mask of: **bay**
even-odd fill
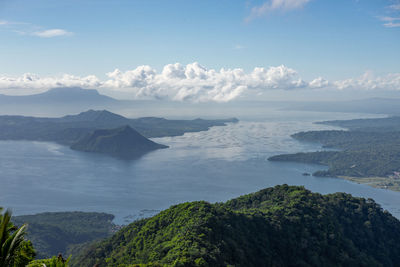
[[[301,175],[305,172],[311,173],[326,167],[314,165],[293,163],[269,162],[268,157],[277,154],[321,150],[318,144],[298,142],[289,136],[293,133],[310,130],[337,129],[329,126],[314,124],[315,121],[333,119],[347,119],[373,116],[365,114],[298,112],[271,110],[264,114],[222,127],[214,127],[207,131],[187,134],[176,137],[157,138],[152,140],[170,146],[170,148],[149,153],[136,161],[123,161],[102,155],[73,151],[67,147],[52,143],[23,141],[0,141],[0,206],[11,208],[15,215],[28,214],[49,211],[94,211],[111,213],[116,215],[115,223],[123,224],[139,218],[149,216],[174,204],[190,201],[203,200],[211,202],[225,201],[238,196],[279,184],[302,185],[315,192],[325,193],[344,192],[363,197],[372,198],[395,216],[400,218],[400,193],[366,186],[335,178],[323,178]]]

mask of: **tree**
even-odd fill
[[[28,263],[34,258],[35,254],[31,242],[25,241],[24,236],[26,232],[27,225],[25,224],[19,228],[13,225],[11,221],[12,214],[10,210],[5,211],[3,215],[1,206],[0,208],[0,267],[8,267],[12,266],[17,267],[24,266]]]
[[[59,254],[58,257],[55,256],[50,259],[44,259],[32,261],[31,263],[26,266],[28,267],[67,267],[69,266],[68,261],[69,263],[70,258],[66,259],[63,258],[61,254]]]

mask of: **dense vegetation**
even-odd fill
[[[65,260],[61,254],[60,253],[57,257],[55,256],[51,257],[53,258],[45,259],[41,259],[32,261],[25,267],[68,267],[69,265],[70,258],[66,259]]]
[[[93,152],[106,154],[125,159],[130,159],[137,158],[150,151],[158,149],[167,148],[167,146],[156,143],[146,138],[130,127],[128,126],[112,129],[96,130],[92,133],[81,139],[71,146],[72,149],[87,152]]]
[[[3,210],[0,206],[0,267],[23,267],[33,260],[35,256],[35,252],[31,242],[24,239],[26,231],[26,224],[18,228],[11,222],[11,212],[8,210],[3,213]]]
[[[329,166],[329,170],[313,173],[317,176],[338,176],[361,177],[386,177],[394,175],[394,172],[400,171],[400,121],[399,117],[390,117],[392,118],[370,119],[324,122],[333,125],[350,127],[351,131],[313,131],[297,133],[291,136],[300,141],[321,143],[326,148],[333,148],[340,149],[340,151],[323,151],[306,153],[288,154],[273,156],[268,160],[277,161],[293,161],[307,163],[323,164]]]
[[[307,266],[396,266],[400,259],[400,222],[385,211],[371,199],[367,200],[340,193],[323,196],[309,191],[301,187],[283,185],[270,188],[223,203],[211,204],[204,201],[180,204],[163,211],[154,217],[137,221],[124,228],[108,239],[88,247],[71,261],[72,266],[92,266],[97,263],[101,266],[134,266],[141,264],[148,266]]]
[[[52,213],[44,213],[33,215],[17,216],[13,217],[13,222],[18,226],[28,223],[27,238],[32,241],[37,254],[37,258],[47,258],[61,253],[67,255],[70,253],[74,246],[95,240],[107,237],[113,232],[115,226],[112,222],[114,216],[110,214],[100,213],[76,212],[56,212]]]

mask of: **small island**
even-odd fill
[[[132,159],[137,158],[151,151],[159,149],[168,148],[167,146],[153,142],[140,134],[129,126],[125,126],[113,129],[104,129],[96,130],[83,138],[71,146],[71,149],[80,151],[107,154],[116,157],[126,159]]]

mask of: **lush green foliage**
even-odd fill
[[[301,132],[293,135],[292,137],[300,141],[321,143],[326,148],[333,148],[340,149],[340,151],[323,151],[306,153],[288,154],[273,156],[268,160],[277,161],[293,161],[307,163],[323,164],[329,166],[328,171],[319,171],[313,174],[319,176],[341,176],[364,177],[386,177],[400,170],[400,131],[392,131],[400,129],[400,117],[378,119],[340,121],[326,122],[331,124],[349,127],[354,130],[348,131],[317,131]]]
[[[63,258],[61,254],[57,257],[55,256],[50,259],[47,259],[35,260],[31,262],[26,266],[28,267],[68,267],[69,265],[70,258],[66,259]]]
[[[306,190],[302,187],[282,185],[270,188],[223,203],[211,204],[204,202],[186,203],[174,206],[151,218],[136,221],[118,232],[111,238],[88,247],[70,262],[72,266],[93,266],[96,262],[103,266],[277,266],[395,266],[400,260],[400,222],[382,209],[372,200],[367,200],[340,193],[323,196]]]
[[[4,214],[0,213],[0,267],[22,267],[29,263],[35,256],[35,253],[32,246],[31,242],[25,240],[24,236],[26,232],[26,225],[23,225],[19,228],[15,227],[11,222],[11,212],[7,210]],[[2,212],[2,208],[0,208],[0,212]]]
[[[56,212],[52,213],[43,213],[35,215],[15,216],[12,221],[18,226],[28,222],[27,238],[32,241],[38,254],[38,258],[47,258],[60,253],[68,255],[73,245],[84,244],[91,241],[107,237],[111,234],[115,227],[112,221],[114,216],[109,214],[101,213],[73,212]]]

